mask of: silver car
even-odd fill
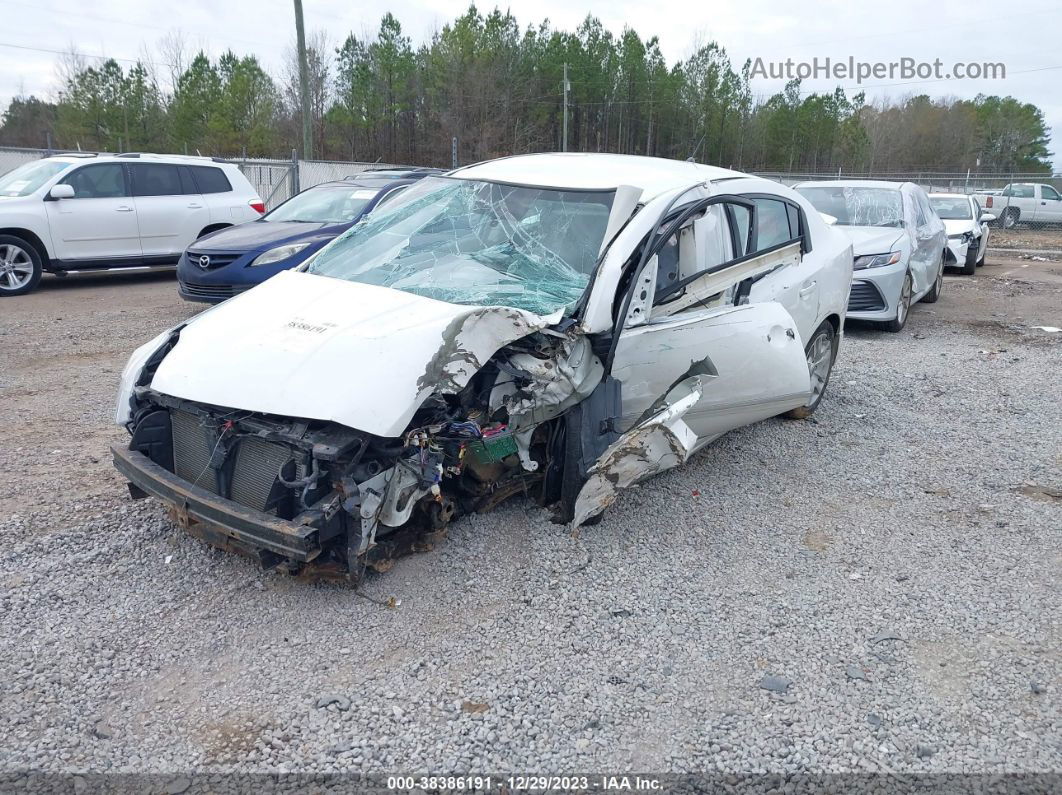
[[[916,184],[868,180],[838,180],[800,183],[796,187],[828,221],[847,233],[854,244],[854,273],[847,311],[847,318],[879,322],[887,331],[898,332],[905,326],[911,304],[921,301],[932,303],[938,299],[941,291],[947,237],[944,224],[933,209],[924,190]]]

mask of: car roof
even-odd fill
[[[541,154],[519,155],[484,162],[457,169],[448,175],[456,178],[576,190],[612,190],[624,184],[642,188],[644,198],[650,198],[672,189],[715,180],[748,176],[739,172],[691,162],[644,156],[596,153],[543,153]]]
[[[179,155],[169,155],[149,153],[88,153],[71,152],[54,155],[46,159],[70,163],[103,162],[125,162],[136,161],[169,163],[189,165],[209,165],[221,167],[237,167],[234,162],[220,158],[201,156]]]
[[[796,189],[807,187],[854,187],[888,189],[899,190],[907,186],[913,185],[914,183],[884,180],[856,179],[838,179],[834,180],[821,180],[800,182],[792,187]]]
[[[948,193],[942,192],[932,192],[928,194],[931,197],[960,199],[964,198],[973,200],[974,196],[970,194],[955,193],[949,192]]]

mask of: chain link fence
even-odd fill
[[[1062,250],[1062,174],[992,174],[933,172],[916,172],[812,173],[784,172],[754,172],[760,176],[791,186],[805,181],[869,179],[916,183],[931,193],[975,194],[983,208],[998,217],[994,224],[1000,233],[993,235],[993,244],[1018,249],[1037,250],[1041,249]],[[293,150],[291,158],[232,158],[270,210],[299,191],[324,182],[348,178],[369,170],[403,167],[399,165],[375,162],[305,160],[297,159]],[[44,149],[0,147],[0,175],[27,162],[59,153]]]

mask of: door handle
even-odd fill
[[[126,206],[122,205],[124,206],[120,206],[115,210],[118,212],[132,212],[133,208],[129,206]]]
[[[198,209],[203,207],[203,205],[201,204],[195,203],[191,203],[187,205],[187,208],[192,209]]]
[[[812,282],[806,285],[799,290],[799,296],[803,298],[811,293],[817,286],[817,282]]]

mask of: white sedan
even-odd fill
[[[854,246],[854,277],[847,309],[847,318],[877,322],[885,330],[895,333],[904,329],[911,308],[916,302],[935,303],[942,290],[946,243],[944,224],[932,209],[925,191],[917,184],[872,180],[829,180],[799,183],[794,188],[812,203],[817,210],[848,235]]]
[[[130,480],[133,495],[160,497],[189,532],[214,544],[296,572],[307,567],[357,580],[364,568],[415,546],[460,514],[486,510],[508,497],[526,493],[576,526],[598,516],[626,486],[686,461],[692,453],[733,428],[779,414],[807,417],[823,397],[841,338],[852,269],[852,245],[795,192],[774,182],[687,162],[601,154],[549,154],[505,158],[426,178],[293,271],[287,271],[138,348],[123,373],[116,417],[132,440],[112,448],[117,468]]]
[[[984,212],[975,196],[963,194],[943,193],[929,194],[930,204],[944,223],[947,235],[946,265],[961,267],[966,275],[973,275],[977,267],[983,265],[990,232],[988,224],[997,218],[994,214]]]

